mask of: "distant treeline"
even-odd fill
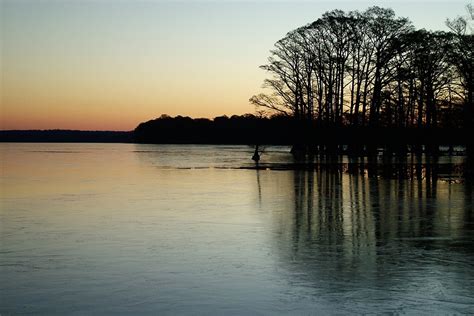
[[[89,131],[67,130],[7,130],[5,131],[0,131],[0,142],[73,142],[118,143],[133,142],[133,132],[101,131]]]
[[[408,19],[399,17],[390,9],[372,7],[363,12],[356,11],[346,12],[339,10],[330,11],[315,21],[290,32],[276,43],[266,65],[260,66],[271,76],[263,82],[269,93],[254,96],[249,100],[260,110],[292,116],[299,120],[311,121],[322,127],[425,128],[437,128],[472,127],[474,114],[473,103],[474,87],[473,72],[474,52],[474,38],[472,27],[474,16],[473,6],[467,5],[467,16],[446,21],[451,32],[416,30]]]
[[[196,119],[181,116],[173,117],[164,114],[159,118],[142,123],[134,130],[134,138],[136,142],[145,143],[172,143],[179,144],[183,143],[206,144],[237,144],[324,145],[329,148],[333,145],[357,145],[360,149],[363,145],[390,146],[395,148],[406,145],[466,145],[472,143],[473,130],[461,128],[392,128],[354,127],[349,126],[337,127],[319,127],[316,122],[302,122],[289,116],[281,115],[276,115],[269,117],[260,117],[250,114],[239,116],[222,116],[211,119],[200,118]]]

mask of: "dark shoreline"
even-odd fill
[[[314,122],[294,119],[290,117],[278,117],[264,118],[248,114],[243,116],[217,117],[212,120],[208,119],[196,119],[178,116],[173,118],[165,116],[139,124],[134,131],[134,141],[138,143],[163,144],[204,144],[283,145],[312,147],[310,151],[318,145],[318,152],[329,152],[340,151],[336,147],[348,146],[351,152],[360,152],[364,151],[363,147],[382,147],[394,152],[406,151],[403,147],[412,146],[422,147],[423,145],[431,150],[437,146],[467,146],[474,145],[474,127],[463,128],[459,127],[413,127],[407,128],[386,126],[374,127],[328,126]]]
[[[119,131],[92,131],[70,130],[2,130],[0,133],[0,142],[32,142],[73,143],[133,143],[133,132]]]
[[[465,146],[474,145],[474,128],[462,129],[422,128],[418,129],[378,128],[353,128],[347,127],[333,128],[289,125],[283,124],[269,124],[265,126],[220,126],[216,125],[202,126],[175,126],[171,127],[163,126],[154,126],[144,129],[138,128],[134,131],[92,131],[70,130],[0,130],[0,142],[78,142],[111,143],[175,144],[244,145],[280,145],[323,146],[327,147],[334,146],[356,146],[360,147],[371,146],[386,148],[405,146]]]

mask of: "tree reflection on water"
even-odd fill
[[[283,265],[293,277],[291,282],[301,282],[322,296],[335,299],[341,295],[349,295],[351,300],[363,304],[380,300],[387,302],[405,300],[408,294],[421,301],[460,298],[468,304],[459,306],[465,312],[474,301],[472,293],[474,250],[473,190],[470,182],[457,183],[451,180],[458,167],[452,165],[444,166],[430,159],[414,163],[402,162],[386,164],[374,164],[356,159],[345,163],[328,162],[316,164],[312,170],[297,169],[289,171],[288,182],[284,187],[292,191],[293,206],[273,211],[275,230],[274,241],[281,256]],[[271,200],[270,189],[260,173],[258,182],[263,183],[261,200],[263,209]]]

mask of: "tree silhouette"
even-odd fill
[[[472,110],[473,82],[472,78],[473,36],[466,18],[458,18],[446,22],[454,32],[432,32],[424,30],[415,30],[408,19],[395,16],[394,10],[377,7],[372,7],[363,12],[334,10],[326,13],[315,21],[290,32],[275,44],[267,64],[260,67],[270,74],[271,78],[264,80],[264,87],[272,92],[251,97],[250,102],[260,108],[266,108],[271,113],[278,113],[291,116],[298,121],[314,122],[317,126],[334,127],[348,126],[359,127],[417,127],[436,128],[440,126],[459,126],[459,99],[463,102],[465,128],[472,126]],[[473,15],[472,6],[468,6],[471,19]]]
[[[450,55],[452,64],[455,66],[459,80],[459,85],[462,91],[462,97],[464,101],[464,124],[467,128],[474,124],[474,110],[473,106],[474,84],[473,64],[474,60],[474,31],[472,25],[474,18],[474,8],[471,4],[466,6],[468,15],[465,17],[458,17],[454,19],[445,21],[446,23],[453,33],[453,39],[451,45]]]

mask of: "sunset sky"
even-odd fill
[[[363,10],[374,5],[393,8],[399,16],[409,17],[416,27],[437,30],[446,30],[445,19],[465,14],[464,7],[467,1],[306,1],[302,2],[278,1],[134,1],[130,0],[118,1],[107,0],[85,1],[59,0],[52,1],[36,0],[1,0],[0,28],[1,62],[0,92],[1,96],[0,129],[71,129],[94,130],[131,130],[141,122],[157,117],[164,113],[175,116],[179,114],[194,117],[210,117],[254,112],[254,107],[248,103],[249,97],[260,92],[265,73],[257,67],[264,64],[274,43],[289,31],[317,19],[325,12],[332,9]]]

